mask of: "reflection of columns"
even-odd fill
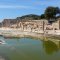
[[[52,40],[49,40],[56,44],[59,49],[60,47],[60,40],[54,40],[56,39]]]
[[[54,43],[58,46],[56,47],[60,48],[60,41],[58,40],[55,42]]]
[[[44,48],[46,53],[48,54],[52,54],[54,52],[59,50],[58,46],[53,42],[48,40],[49,41],[45,41],[43,42],[43,46]]]

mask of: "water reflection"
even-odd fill
[[[1,54],[0,56],[0,60],[9,60],[7,56],[6,58],[5,56]]]
[[[59,51],[60,47],[60,42],[57,43],[57,44],[51,41],[43,41],[29,38],[22,38],[18,39],[4,39],[7,44],[3,45],[1,43],[0,48],[0,54],[1,58],[6,59],[4,60],[60,60],[60,51]],[[54,52],[58,52],[57,54],[54,54]],[[3,37],[0,38],[3,39]],[[43,49],[43,47],[44,47],[44,48]],[[50,54],[52,55],[49,55]],[[0,58],[0,60],[1,60],[1,59]],[[58,58],[59,58],[59,59],[58,59]]]
[[[46,53],[49,54],[53,54],[53,53],[58,51],[60,48],[60,42],[58,42],[58,44],[53,43],[55,42],[49,41],[45,41],[43,42],[43,46],[44,48]]]

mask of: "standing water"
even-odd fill
[[[58,48],[59,44],[56,45],[56,44],[50,41],[44,41],[37,39],[26,38],[14,39],[16,38],[12,39],[5,39],[2,37],[0,37],[0,39],[4,40],[6,44],[0,44],[0,60],[60,60],[60,48],[59,46]]]

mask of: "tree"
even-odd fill
[[[56,8],[56,18],[59,18],[60,16],[60,10],[57,6]]]
[[[47,7],[44,14],[45,14],[45,18],[49,20],[54,20],[55,19],[57,14],[60,14],[60,9],[57,7]]]
[[[45,15],[43,14],[41,14],[40,18],[43,19],[45,18]]]

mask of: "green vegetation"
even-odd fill
[[[38,15],[32,14],[28,14],[30,15],[21,16],[23,17],[19,17],[17,18],[23,19],[32,20],[36,20],[40,19],[40,16]]]
[[[40,19],[45,19],[45,14],[41,14],[40,17]]]
[[[56,18],[60,17],[60,8],[56,7],[47,7],[44,14],[45,14],[45,18],[49,21],[53,21],[52,22],[56,21]]]
[[[44,16],[48,19],[52,19],[57,17],[55,16],[58,14],[60,14],[60,9],[57,7],[47,7],[44,14],[46,15]]]

